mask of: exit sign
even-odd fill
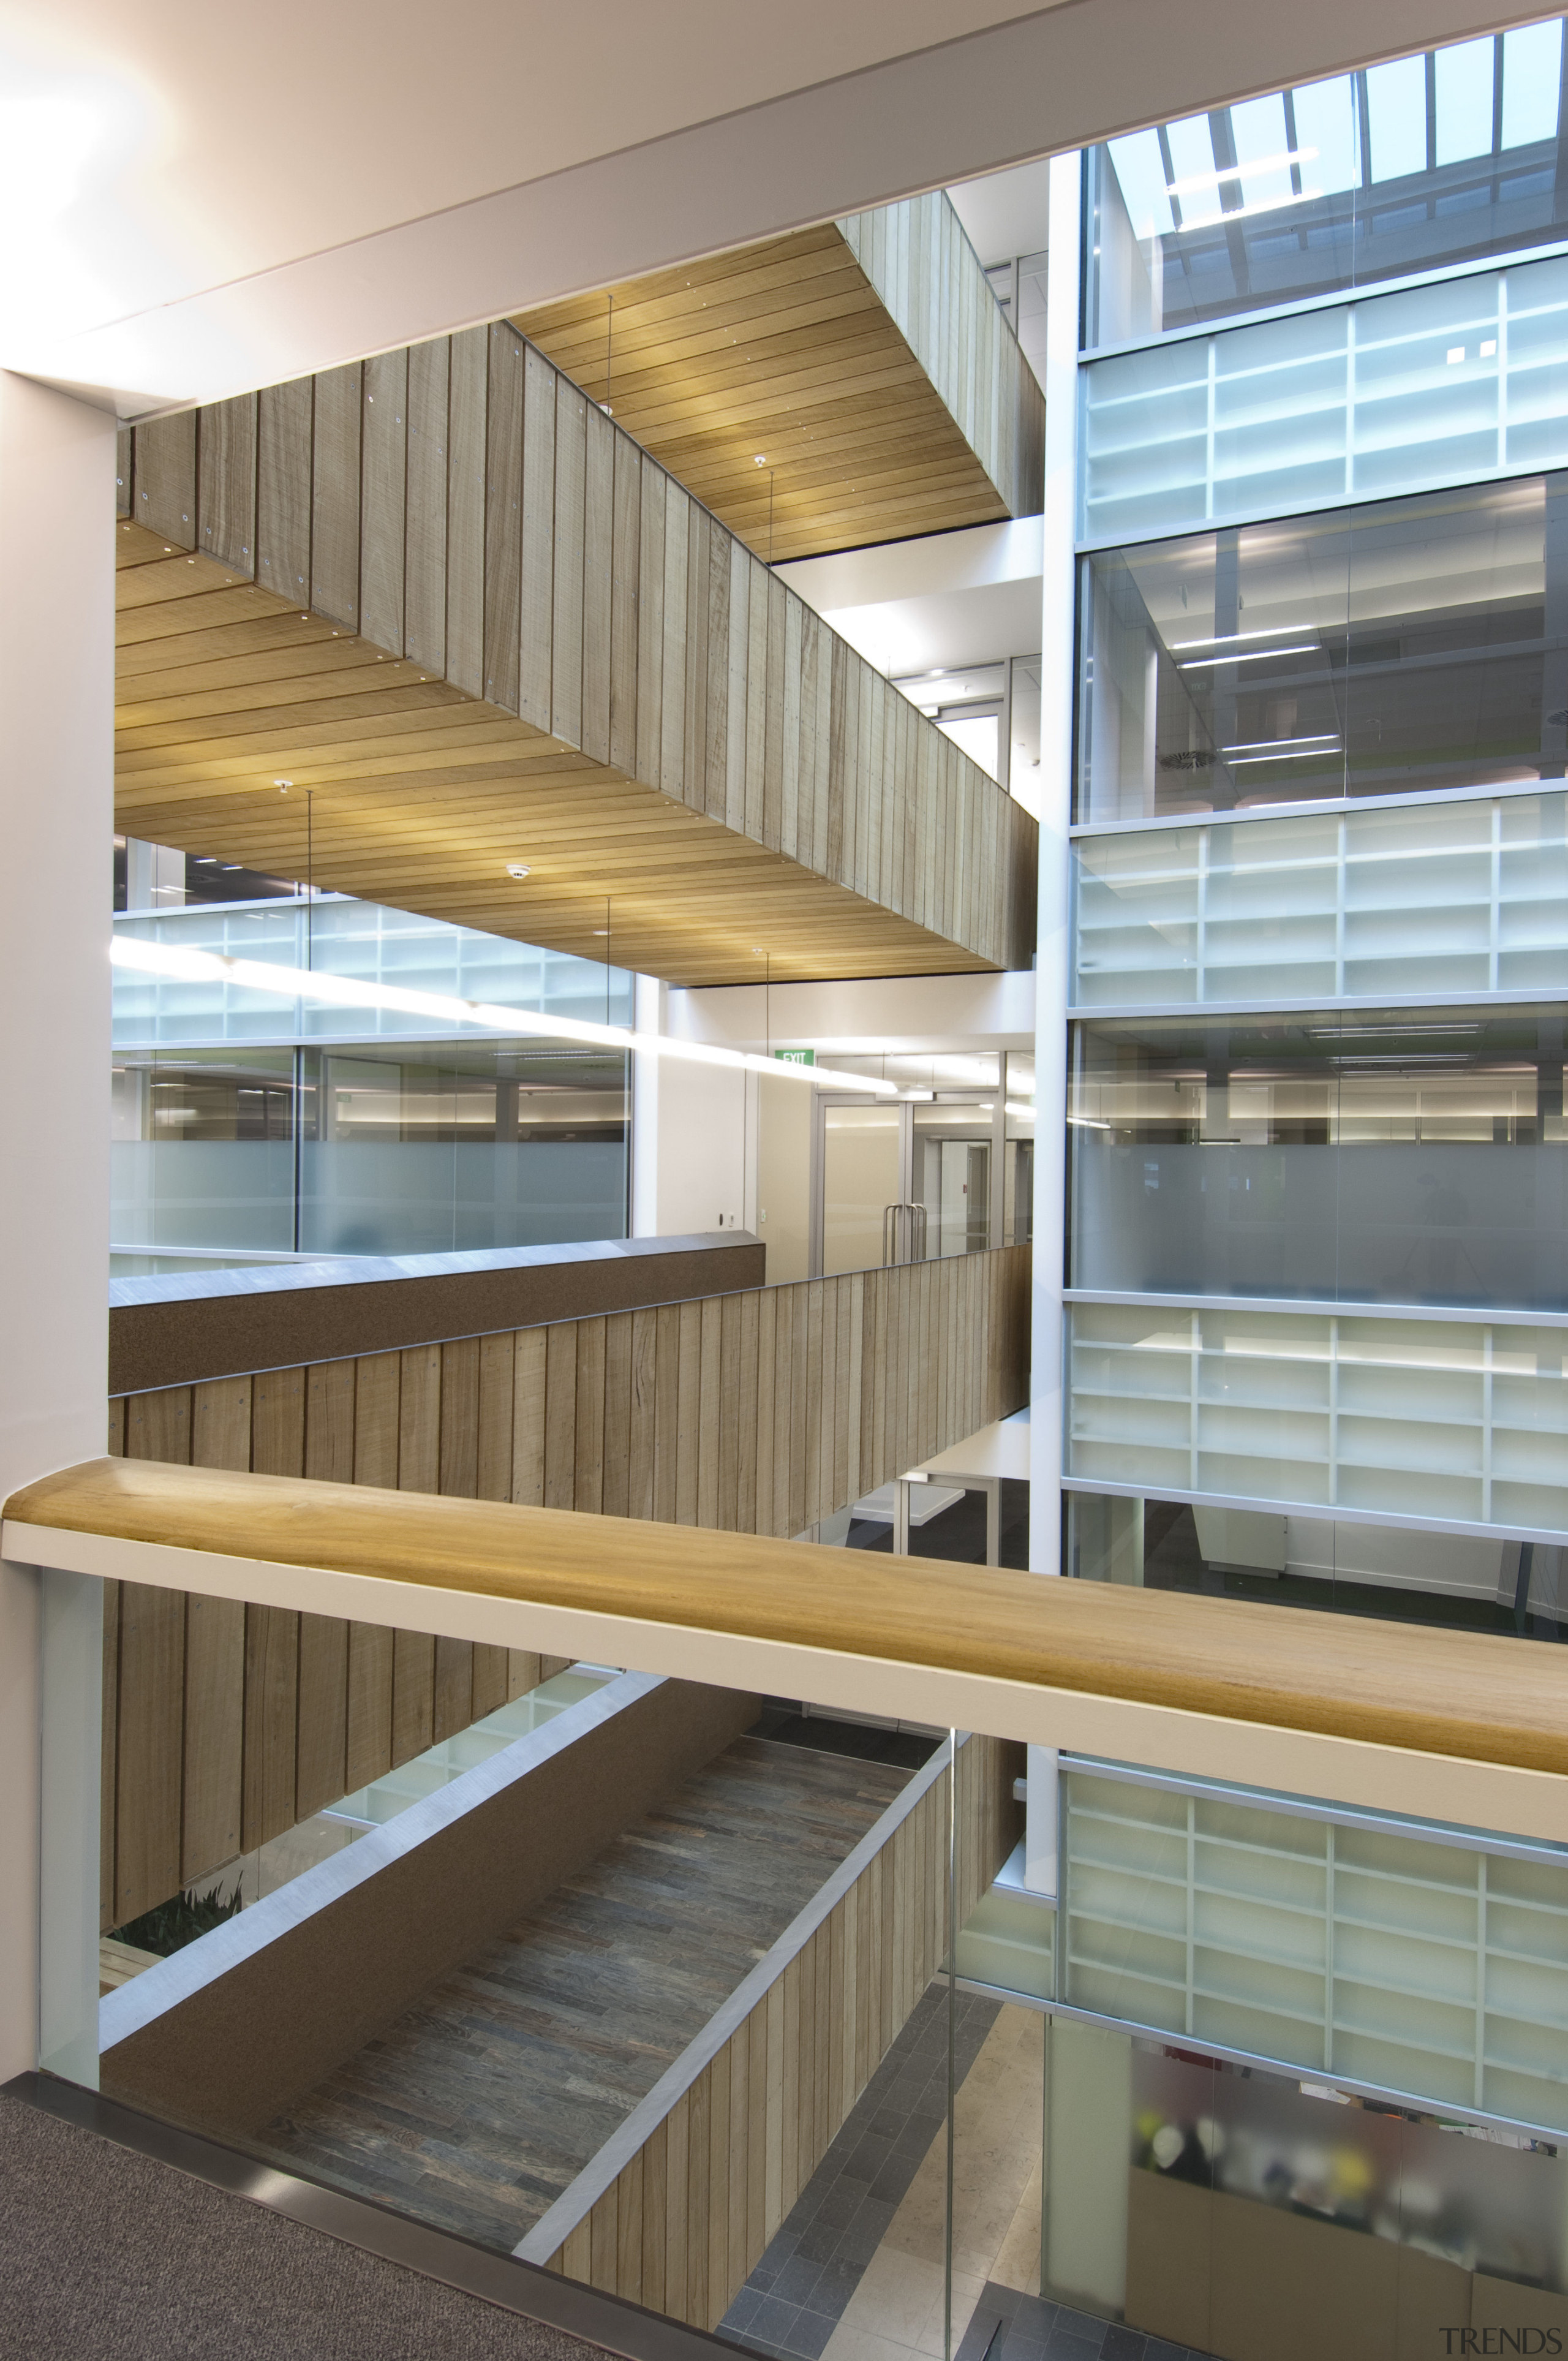
[[[775,1060],[803,1067],[815,1067],[815,1049],[810,1048],[798,1049],[782,1049],[773,1052]]]

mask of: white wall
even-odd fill
[[[668,994],[668,1028],[674,1035],[734,1047],[813,1046],[826,1064],[833,1052],[865,1054],[1033,1048],[1036,1026],[1035,977],[1024,972],[673,990]]]

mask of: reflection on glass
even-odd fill
[[[1563,776],[1568,750],[1568,478],[1557,474],[1103,553],[1085,559],[1079,817],[1088,822]]]
[[[1067,1566],[1077,1578],[1475,1630],[1558,1642],[1568,1639],[1568,1550],[1552,1542],[1523,1543],[1258,1510],[1075,1491],[1068,1496]]]
[[[1568,1155],[1563,1107],[1563,1012],[1556,1006],[1452,1013],[1433,1009],[1200,1022],[1179,1018],[1101,1020],[1075,1027],[1069,1121],[1071,1171],[1070,1284],[1123,1292],[1307,1298],[1310,1300],[1568,1311]]]
[[[1552,20],[1233,104],[1113,140],[1090,152],[1085,344],[1091,348],[1149,337],[1192,323],[1227,317],[1562,238],[1568,208],[1558,164],[1562,24]]]

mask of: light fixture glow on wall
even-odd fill
[[[888,1097],[899,1095],[896,1084],[821,1067],[802,1067],[751,1053],[611,1026],[422,992],[162,944],[118,935],[110,948],[113,965],[163,981],[223,983],[325,1005],[374,1009],[426,1017],[444,1025],[475,1025],[513,1036],[537,1037],[644,1054]]]

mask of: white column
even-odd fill
[[[6,914],[0,948],[0,1498],[50,1469],[101,1454],[104,1446],[110,1112],[108,946],[111,907],[115,419],[76,400],[0,371],[0,817],[6,859]],[[35,1570],[0,1565],[0,2079],[36,2064],[38,2035],[38,1852],[40,1738],[40,1584]],[[91,1645],[76,1647],[76,1727],[49,1733],[66,1740],[78,1809],[55,1838],[78,1846],[76,1860],[56,1857],[58,1875],[77,1896],[96,1875],[99,1678],[80,1679]],[[83,1963],[71,1960],[63,1971],[80,1981]]]
[[[1062,1244],[1065,1231],[1067,1006],[1069,972],[1069,822],[1071,810],[1080,160],[1075,153],[1051,159],[1049,181],[1049,254],[1047,336],[1039,868],[1036,973],[1035,1204],[1033,1256],[1030,1566],[1040,1573],[1059,1574],[1062,1454]]]
[[[1081,164],[1077,152],[1053,159],[1050,164],[1043,541],[1042,672],[1036,1051],[1036,1104],[1029,1565],[1045,1575],[1060,1575],[1063,1436],[1063,1257],[1067,1176],[1067,1031],[1070,966],[1070,821],[1072,804],[1077,490],[1077,357],[1079,341]],[[1028,1750],[1025,1883],[1029,1891],[1054,1895],[1058,1888],[1058,1756],[1056,1749],[1032,1745]]]
[[[655,1054],[634,1052],[631,1061],[631,1163],[630,1234],[633,1238],[659,1235],[658,1201],[660,1058]],[[637,974],[633,983],[634,1030],[657,1037],[664,1030],[668,987],[657,978]]]

